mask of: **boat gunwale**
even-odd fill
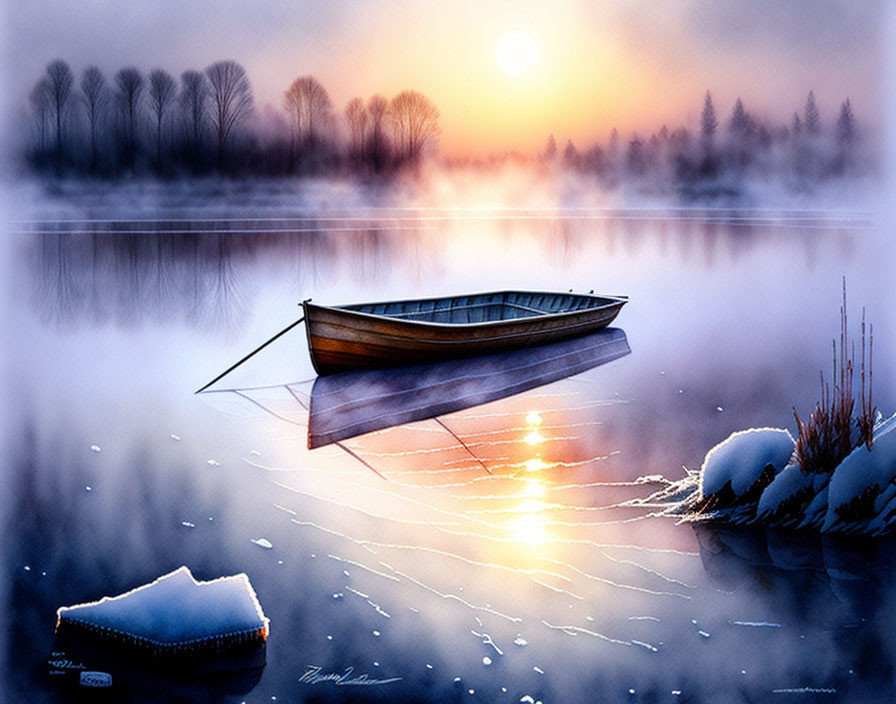
[[[313,303],[311,298],[305,299],[302,304],[306,311],[306,321],[308,307],[337,312],[342,315],[355,316],[374,321],[387,321],[396,324],[458,330],[531,323],[535,321],[556,320],[624,305],[629,300],[628,296],[585,294],[565,292],[508,290],[501,290],[450,296],[444,296],[415,299],[405,299],[330,306]],[[609,301],[603,304],[571,311],[547,312],[541,314],[497,320],[466,323],[448,323],[431,321],[411,320],[382,314],[368,313],[347,308],[343,306],[391,305],[405,303],[437,301],[478,296],[503,295],[508,293],[537,295],[572,296]],[[490,305],[504,305],[504,301],[490,303]]]

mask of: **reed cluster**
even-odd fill
[[[855,343],[848,340],[847,322],[846,283],[844,278],[839,347],[836,340],[832,340],[833,355],[832,366],[833,389],[825,380],[824,373],[820,372],[821,398],[806,420],[802,420],[794,407],[793,411],[798,431],[794,459],[804,473],[830,474],[853,449],[864,443],[870,451],[873,440],[873,429],[876,413],[872,398],[872,372],[873,326],[868,327],[868,362],[866,375],[866,332],[865,313],[863,308],[861,331],[861,353],[859,409],[858,416],[854,418],[855,402],[852,389],[855,364]]]

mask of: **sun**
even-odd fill
[[[495,59],[499,67],[508,74],[515,76],[519,76],[529,71],[538,61],[541,55],[541,50],[537,42],[530,35],[516,29],[504,35],[497,42],[495,48]]]

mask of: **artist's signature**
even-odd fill
[[[365,674],[354,674],[354,667],[347,667],[341,672],[321,673],[322,667],[314,665],[309,665],[307,670],[303,674],[298,681],[307,684],[317,684],[327,682],[332,682],[338,686],[364,686],[381,685],[399,681],[402,677],[396,677],[381,679],[372,678]]]

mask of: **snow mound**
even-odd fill
[[[758,519],[768,519],[778,515],[787,504],[795,501],[802,495],[807,495],[810,491],[814,496],[813,485],[814,479],[812,475],[804,474],[798,465],[790,464],[785,467],[764,490],[758,503],[756,513]]]
[[[264,641],[269,631],[269,624],[245,573],[206,582],[197,581],[186,566],[182,567],[149,583],[119,596],[103,598],[96,602],[63,607],[58,610],[57,634],[66,629],[148,650],[155,654],[196,654],[202,652],[222,652],[233,646]]]
[[[775,476],[787,465],[795,448],[794,440],[787,430],[772,428],[760,428],[736,432],[708,452],[701,468],[701,490],[704,497],[718,495],[728,483],[735,497],[741,497],[754,487],[770,465]]]
[[[890,521],[880,513],[892,498],[893,486],[896,479],[896,424],[894,416],[876,428],[871,450],[863,444],[853,450],[836,469],[830,481],[827,510],[823,526],[824,531],[860,532],[864,522],[879,518],[880,528]]]

